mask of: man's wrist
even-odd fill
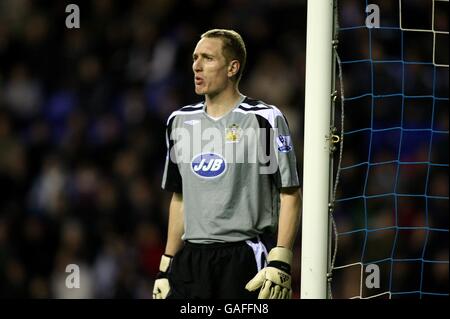
[[[267,266],[268,267],[273,267],[281,270],[285,272],[290,275],[291,273],[291,266],[288,264],[284,262],[276,260],[272,261],[270,261]]]
[[[163,255],[162,255],[159,268],[159,271],[163,273],[167,273],[169,271],[173,257],[173,256],[165,254]]]
[[[291,265],[292,263],[293,254],[291,250],[287,248],[279,246],[278,246],[271,249],[268,256],[268,261],[269,263],[273,261],[278,261]]]

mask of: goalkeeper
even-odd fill
[[[168,150],[162,184],[162,188],[173,193],[169,209],[168,235],[165,252],[161,259],[160,271],[154,283],[153,298],[158,299],[170,298],[185,299],[261,298],[288,299],[292,296],[291,279],[292,249],[299,225],[301,192],[295,155],[286,119],[278,108],[244,96],[239,91],[238,86],[246,61],[246,48],[241,36],[234,31],[213,29],[202,35],[193,53],[193,66],[195,93],[204,96],[204,102],[184,107],[171,114],[167,122],[167,140]],[[199,151],[192,151],[192,143],[201,143]],[[212,140],[203,140],[205,135],[213,137],[214,149],[210,148]],[[243,132],[257,132],[255,139]],[[250,161],[254,154],[258,154],[258,161]]]

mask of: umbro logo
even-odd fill
[[[196,124],[200,123],[200,120],[187,120],[189,121],[184,121],[184,124],[190,125],[192,126]]]

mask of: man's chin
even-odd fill
[[[205,95],[206,93],[206,91],[205,90],[199,89],[196,88],[195,91],[196,94],[199,95]]]

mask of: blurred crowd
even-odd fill
[[[165,242],[170,195],[160,189],[166,150],[164,125],[170,113],[182,106],[203,100],[194,94],[190,56],[201,33],[212,28],[231,28],[241,33],[247,45],[248,57],[240,92],[279,107],[287,115],[301,168],[303,159],[303,132],[306,19],[306,1],[294,0],[213,0],[64,1],[0,0],[0,298],[149,298]],[[447,134],[432,133],[432,162],[448,164],[448,69],[434,70],[428,65],[407,65],[407,83],[402,87],[401,59],[429,59],[429,39],[425,37],[402,46],[400,33],[373,31],[371,45],[367,28],[341,32],[339,51],[344,61],[372,58],[394,60],[398,63],[381,64],[371,73],[370,63],[344,65],[345,97],[352,97],[371,92],[371,84],[377,94],[422,92],[447,99],[409,99],[402,96],[374,99],[376,112],[371,111],[372,96],[346,102],[345,131],[374,127],[430,128]],[[448,233],[448,167],[407,167],[397,184],[392,178],[399,166],[397,162],[369,168],[363,166],[342,171],[339,198],[395,192],[444,196],[447,200],[426,200],[425,195],[408,202],[392,195],[369,201],[355,200],[337,206],[336,219],[341,233],[361,227],[376,228],[392,225],[401,226],[392,216],[402,213],[404,226],[427,226],[447,230],[443,232],[427,232],[398,235],[397,245],[407,259],[411,251],[427,259],[447,261],[439,264],[418,262],[419,276],[400,267],[396,272],[408,275],[421,285],[420,272],[433,265],[431,289],[425,276],[423,290],[441,289],[440,280],[448,280],[448,241],[442,242]],[[346,135],[343,166],[367,162],[369,144],[373,149],[370,160],[374,163],[396,160],[428,162],[431,130],[410,136],[399,129],[373,134],[378,143],[369,143],[370,131]],[[362,245],[372,252],[392,249],[394,239],[389,232],[380,239],[365,240],[365,232],[340,237],[337,264],[364,262],[383,257],[369,254],[362,260]],[[365,16],[364,0],[340,0],[339,19],[342,27],[363,25]],[[349,269],[349,274],[336,274],[333,289],[335,297],[349,298],[360,285],[360,270]],[[79,29],[66,29],[66,5],[70,3],[79,4],[81,20]],[[66,289],[65,282],[68,264],[78,264],[81,274],[80,289]],[[300,273],[300,232],[295,247],[296,258],[293,267],[294,298],[299,296]],[[398,23],[398,11],[384,0],[381,23]],[[411,10],[412,16],[403,21],[419,21],[424,8],[416,5]],[[448,29],[448,16],[440,14],[435,21],[440,27]],[[414,142],[402,147],[402,155],[398,155],[400,134]],[[402,113],[402,105],[411,105],[411,113]],[[372,213],[368,227],[365,212]]]
[[[301,130],[303,97],[306,11],[304,1],[256,1],[240,0],[220,1],[198,0],[186,1],[164,0],[140,1],[56,1],[1,0],[0,9],[0,298],[150,298],[154,278],[158,270],[160,257],[164,250],[170,195],[160,189],[166,150],[165,125],[169,113],[185,105],[203,100],[193,92],[192,52],[201,34],[210,28],[232,28],[241,33],[248,47],[248,60],[241,86],[242,93],[276,105],[287,114],[297,146],[298,158],[302,159]],[[65,285],[66,267],[69,263],[78,265],[81,273],[80,289],[67,289]],[[80,29],[66,29],[66,6],[69,2],[78,4],[80,11]]]

